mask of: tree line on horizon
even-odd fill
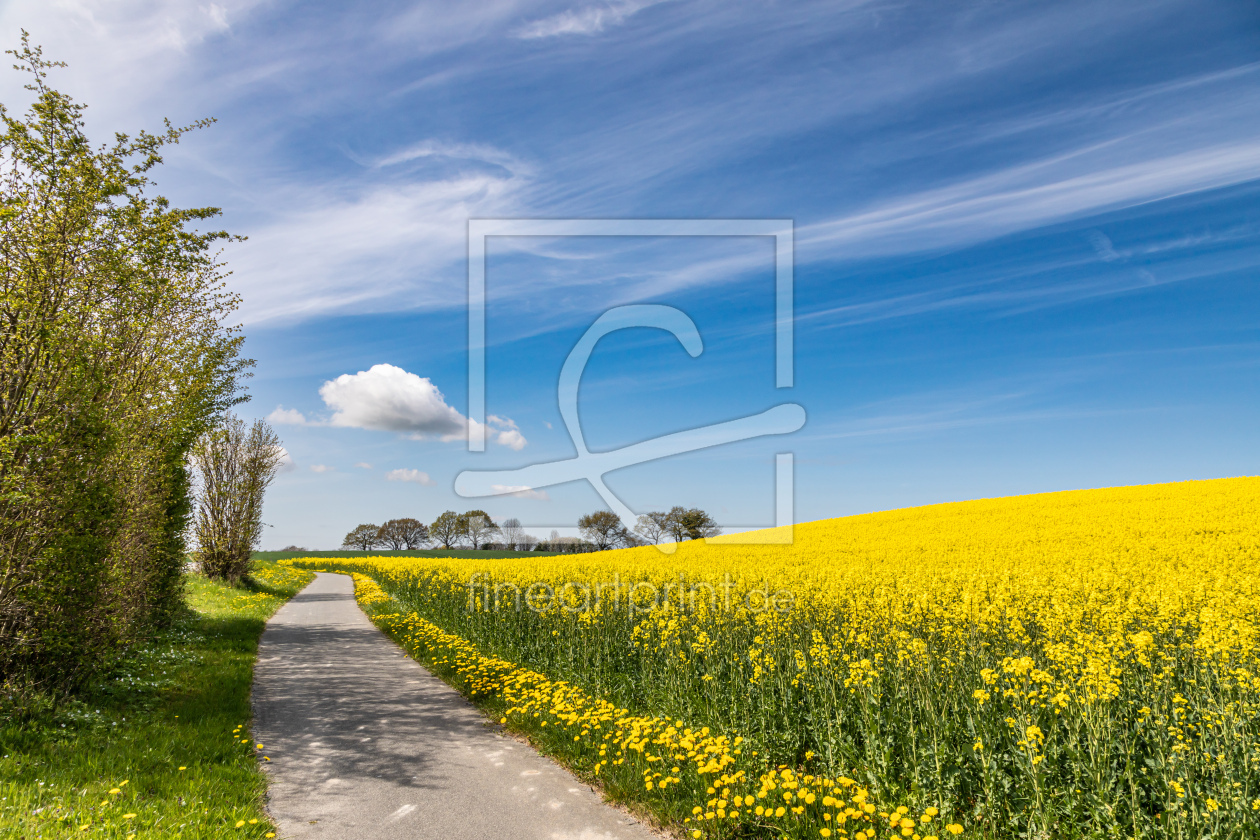
[[[475,510],[459,513],[447,509],[428,525],[414,518],[391,519],[380,525],[368,523],[358,525],[344,537],[341,548],[364,551],[376,549],[399,550],[418,550],[433,545],[448,549],[462,548],[519,551],[545,551],[555,553],[578,553],[660,543],[664,541],[680,542],[716,536],[722,532],[714,519],[702,509],[676,506],[666,512],[650,512],[639,516],[633,528],[627,528],[616,514],[608,510],[600,510],[580,517],[577,524],[581,537],[563,537],[554,529],[548,539],[540,539],[526,532],[519,519],[510,518],[497,525],[485,511]],[[283,550],[304,550],[294,545]]]

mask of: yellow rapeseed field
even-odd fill
[[[307,560],[301,565],[359,572],[361,598],[380,624],[438,670],[615,793],[644,801],[695,836],[926,837],[959,833],[996,837],[1260,837],[1260,653],[1260,478],[1240,478],[970,501],[796,525],[793,545],[723,545],[722,538],[683,545],[670,556],[651,547],[563,557]]]

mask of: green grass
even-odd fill
[[[192,574],[187,577],[188,607],[172,629],[131,652],[111,675],[81,690],[73,699],[17,723],[0,721],[0,838],[116,837],[263,838],[275,830],[262,808],[265,780],[259,768],[261,753],[249,739],[250,689],[258,641],[267,618],[311,579],[311,573],[262,562],[247,587],[232,588]]]
[[[431,549],[410,551],[374,550],[368,551],[344,550],[330,551],[257,551],[252,555],[255,560],[274,561],[291,558],[335,558],[358,559],[366,557],[417,557],[492,558],[528,558],[554,556],[553,552],[524,552],[493,550],[445,549]]]

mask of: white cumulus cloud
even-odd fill
[[[319,392],[322,399],[334,412],[329,422],[336,426],[405,433],[415,438],[437,437],[445,441],[466,439],[469,420],[445,402],[444,396],[431,380],[390,364],[378,364],[355,374],[345,374],[324,383]],[[491,416],[486,430],[488,439],[518,451],[528,443],[514,422],[507,418]]]
[[[387,481],[396,481],[417,483],[426,486],[431,486],[435,484],[434,480],[425,472],[415,469],[400,468],[388,472],[385,477]]]
[[[490,486],[494,495],[508,495],[521,498],[549,501],[549,496],[544,490],[537,490],[526,485],[520,486],[494,484]]]
[[[286,409],[280,405],[267,416],[267,421],[275,425],[307,425],[308,421],[302,413],[295,409]]]
[[[516,423],[509,418],[493,415],[488,415],[487,438],[519,452],[527,442]]]
[[[354,466],[358,468],[369,470],[373,469],[373,465],[369,463],[365,462],[357,462]]]
[[[280,455],[279,459],[278,472],[290,472],[296,470],[296,465],[290,453],[284,447],[280,447]]]
[[[516,451],[520,451],[525,446],[527,442],[523,435],[518,430],[512,429],[496,432],[494,438],[495,442],[508,447]]]
[[[311,464],[310,470],[316,473],[322,473],[334,471],[334,467],[321,464]]]

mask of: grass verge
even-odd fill
[[[261,561],[246,587],[234,588],[189,574],[186,610],[172,628],[132,652],[110,676],[87,687],[72,699],[20,723],[0,721],[0,837],[4,840],[69,837],[150,838],[267,838],[275,831],[263,809],[264,778],[258,766],[260,752],[249,738],[250,690],[258,642],[267,618],[314,576],[309,572]]]

